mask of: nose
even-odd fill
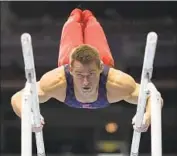
[[[85,76],[83,80],[83,85],[86,86],[89,84],[88,78]]]

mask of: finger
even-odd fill
[[[43,129],[43,125],[42,125],[38,127],[32,127],[32,130],[36,132],[37,131],[41,131]]]
[[[143,132],[139,129],[135,128],[134,128],[135,131],[139,133]]]
[[[142,125],[139,127],[138,128],[144,129],[148,127],[148,125]]]
[[[41,120],[41,124],[45,125],[43,124],[45,124],[45,121],[43,120]]]
[[[32,131],[35,132],[41,132],[42,130],[42,128],[33,128]]]
[[[149,128],[146,126],[140,126],[142,127],[137,127],[135,128],[143,130]]]
[[[145,129],[141,129],[141,132],[145,132],[149,129],[147,128],[143,128]]]
[[[135,124],[135,119],[132,119],[132,124]]]
[[[41,118],[39,119],[44,120],[44,117],[42,116],[39,117]]]
[[[148,129],[148,127],[139,127],[133,126],[134,130],[136,130],[138,132],[146,132]]]

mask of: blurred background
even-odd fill
[[[20,41],[20,37],[22,33],[27,32],[32,35],[37,78],[38,79],[46,72],[57,67],[58,51],[62,26],[70,13],[75,7],[80,7],[92,10],[100,22],[104,29],[116,64],[116,68],[124,71],[133,76],[138,83],[140,80],[147,32],[155,31],[159,37],[154,65],[153,82],[161,93],[164,100],[164,107],[162,113],[163,155],[177,155],[177,2],[100,2],[76,2],[72,1],[58,2],[1,2],[1,91],[0,114],[1,123],[0,132],[0,151],[3,156],[11,156],[20,155],[21,139],[20,124],[20,120],[13,111],[10,103],[11,97],[14,93],[24,87],[25,79],[24,66]],[[115,155],[125,155],[129,152],[131,143],[133,128],[132,130],[131,120],[136,111],[136,107],[123,101],[112,105],[108,108],[97,110],[81,110],[70,108],[53,99],[41,105],[41,113],[44,117],[46,122],[44,129],[44,136],[46,151],[49,156],[68,155],[74,156],[77,155]],[[142,135],[140,149],[140,154],[150,156],[150,130]],[[36,153],[35,139],[33,135],[33,153]]]

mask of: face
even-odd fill
[[[99,69],[95,62],[89,63],[91,64],[86,64],[84,65],[82,64],[78,61],[74,61],[74,62],[71,68],[70,67],[71,75],[72,73],[74,83],[76,88],[78,92],[84,96],[89,96],[95,94],[96,94],[97,90],[99,84],[100,74],[102,71],[102,69]]]

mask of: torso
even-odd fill
[[[106,75],[102,73],[99,86],[103,86],[99,88],[99,89],[97,97],[90,99],[85,102],[81,102],[82,96],[76,95],[74,92],[73,88],[72,79],[67,79],[65,68],[66,67],[62,66],[52,71],[49,75],[50,75],[48,80],[46,83],[49,85],[46,86],[50,86],[50,89],[47,89],[50,94],[50,96],[62,102],[67,104],[69,106],[77,108],[86,108],[90,109],[103,108],[109,106],[110,103],[114,103],[122,100],[127,96],[130,94],[130,90],[129,83],[127,79],[127,75],[124,73],[113,68],[109,68],[109,72],[107,71]],[[69,91],[67,91],[68,87],[69,85],[70,87]],[[54,81],[48,84],[50,80]],[[45,87],[48,88],[49,88],[49,87]]]

